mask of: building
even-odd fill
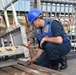
[[[21,12],[25,11],[29,11],[30,9],[30,0],[19,0],[14,4],[16,11],[23,11]],[[7,4],[11,2],[13,0],[4,0],[5,2],[5,4]],[[3,10],[2,5],[2,4],[1,0],[0,1],[0,11],[2,11]],[[12,10],[11,6],[6,10],[11,11]]]

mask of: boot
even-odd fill
[[[66,68],[67,68],[67,61],[66,56],[62,57],[60,60],[60,65],[61,63],[60,69],[62,70]]]
[[[56,70],[58,70],[59,63],[59,59],[51,61],[52,62],[52,66],[51,69]]]
[[[56,70],[58,70],[58,64],[54,65],[52,65],[51,69]]]

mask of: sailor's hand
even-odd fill
[[[45,41],[45,37],[41,40],[40,45],[41,49],[42,47],[42,45]]]
[[[29,59],[31,60],[28,60],[26,66],[28,66],[32,64],[33,64],[34,60],[33,62],[33,59]]]
[[[29,63],[34,62],[34,61],[35,60],[32,59],[28,60]]]
[[[40,45],[41,49],[42,48],[42,44],[47,40],[48,36],[46,36],[41,40]]]

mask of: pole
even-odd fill
[[[18,22],[17,15],[13,4],[11,3],[12,8],[15,21],[16,27],[18,27],[19,23]]]
[[[41,10],[41,0],[37,0],[37,9]]]
[[[10,30],[10,28],[8,27],[10,27],[8,18],[6,9],[4,12],[4,13],[7,26],[9,32]],[[4,0],[2,0],[2,5],[4,9],[5,5]]]

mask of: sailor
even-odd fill
[[[40,10],[36,9],[31,9],[33,10],[30,10],[27,16],[29,21],[31,25],[35,26],[36,29],[35,29],[34,33],[38,41],[39,47],[39,48],[36,54],[33,58],[28,61],[31,62],[35,62],[36,60],[36,64],[42,66],[56,70],[58,69],[58,66],[60,62],[62,64],[60,68],[61,69],[65,69],[67,67],[67,63],[66,62],[63,58],[63,56],[64,56],[69,53],[71,49],[71,45],[69,37],[68,37],[63,28],[63,27],[59,21],[51,19],[52,18],[47,18],[43,19],[42,12]]]

